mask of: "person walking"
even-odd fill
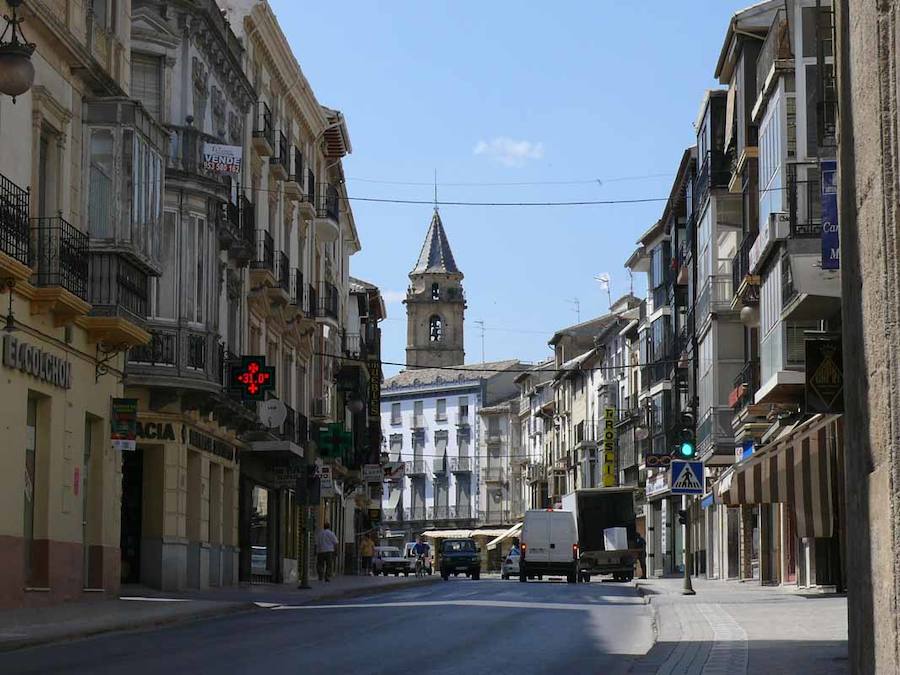
[[[371,574],[371,566],[374,553],[374,543],[368,533],[364,535],[360,545],[360,551],[362,570],[363,575],[367,576]]]
[[[317,533],[316,538],[317,560],[317,572],[319,581],[330,582],[332,570],[334,552],[338,543],[338,539],[331,529],[329,523],[325,522],[322,528]]]

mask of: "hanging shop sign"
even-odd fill
[[[258,401],[265,400],[266,392],[274,390],[275,386],[275,368],[266,366],[265,356],[243,356],[230,366],[229,383],[229,388],[240,396],[241,400],[251,400]]]
[[[203,166],[205,170],[220,175],[239,175],[241,171],[242,161],[242,147],[238,146],[204,143],[203,146]]]
[[[608,406],[604,411],[603,455],[602,460],[602,480],[604,487],[611,487],[616,485],[615,458],[616,430],[615,432],[616,414],[616,409]]]
[[[821,236],[822,252],[821,266],[823,270],[840,270],[840,244],[837,197],[837,160],[821,160],[820,165],[822,193],[821,197],[822,213],[822,232]]]
[[[133,398],[113,398],[112,402],[110,422],[111,426],[111,438],[114,450],[123,451],[132,451],[136,450],[138,400]]]
[[[4,366],[29,374],[40,380],[65,389],[70,389],[72,382],[72,364],[61,358],[29,344],[10,334],[3,337],[2,361]]]
[[[842,351],[840,337],[831,339],[808,339],[805,344],[806,374],[805,400],[807,413],[842,413],[844,409],[843,392],[844,378],[842,364]]]

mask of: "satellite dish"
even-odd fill
[[[279,427],[285,422],[287,415],[287,409],[282,400],[273,398],[260,403],[259,408],[259,416],[262,422],[266,427],[271,428]]]

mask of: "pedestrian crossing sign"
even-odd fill
[[[704,494],[704,469],[703,462],[694,462],[673,460],[671,463],[671,494],[676,495],[700,495]]]

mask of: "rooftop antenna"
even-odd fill
[[[581,323],[580,316],[580,302],[577,297],[572,299],[567,300],[568,303],[573,306],[573,311],[575,311],[577,319],[577,323]]]
[[[594,279],[596,281],[606,290],[608,299],[608,307],[611,308],[611,288],[610,290],[611,278],[608,273],[602,273],[595,276]]]
[[[485,357],[485,322],[482,320],[478,320],[473,322],[479,326],[480,330],[481,340],[481,362],[484,363],[486,362]]]

